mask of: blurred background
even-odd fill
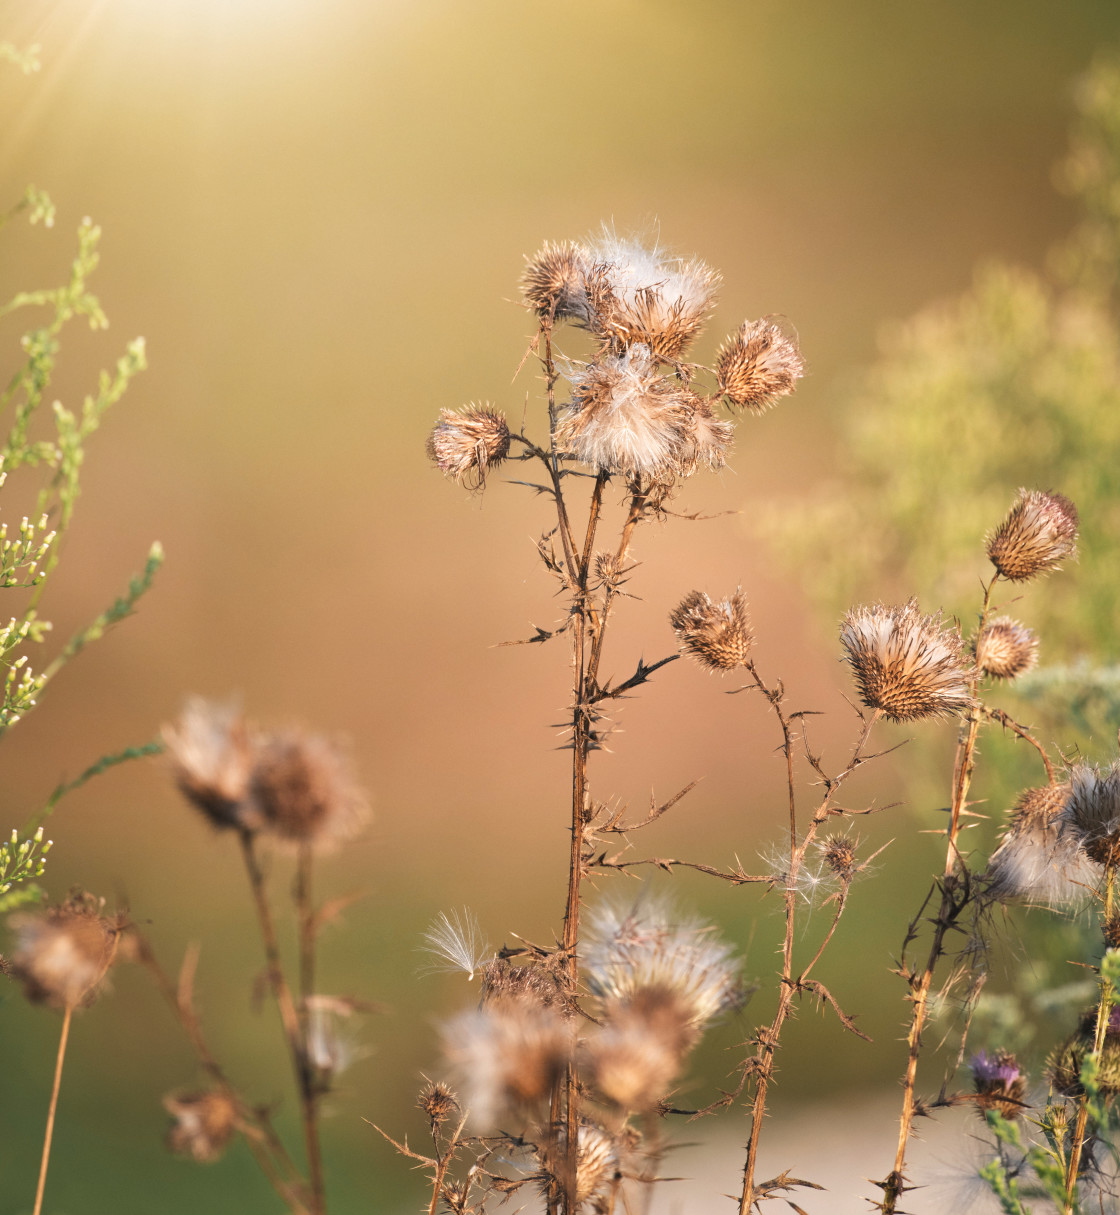
[[[41,610],[55,625],[48,653],[117,596],[158,538],[169,560],[139,612],[69,667],[3,748],[6,827],[16,826],[97,756],[152,739],[190,693],[240,700],[264,724],[299,722],[346,739],[375,806],[372,831],[322,870],[321,893],[368,892],[322,940],[322,986],[384,1003],[360,1028],[366,1052],[332,1095],[325,1136],[332,1211],[412,1211],[427,1203],[422,1180],[361,1119],[420,1140],[419,1076],[438,1070],[437,1023],[477,996],[463,975],[419,977],[421,935],[438,912],[469,905],[493,944],[560,931],[566,870],[566,753],[555,749],[568,690],[566,644],[494,648],[557,623],[558,604],[534,551],[547,504],[495,477],[482,497],[466,494],[427,464],[423,443],[439,409],[487,399],[514,417],[540,408],[540,379],[522,360],[534,324],[516,302],[523,255],[614,221],[723,271],[722,305],[693,356],[704,363],[743,318],[781,312],[797,326],[810,373],[778,411],[741,422],[730,468],[689,482],[678,507],[720,517],[645,527],[607,662],[620,675],[674,650],[666,612],[694,586],[722,596],[741,583],[751,603],[763,676],[784,679],[792,704],[828,714],[815,730],[830,767],[842,764],[854,724],[836,641],[840,587],[865,602],[901,593],[966,616],[985,564],[980,541],[1025,483],[1115,502],[1114,438],[1064,447],[997,385],[985,452],[1002,452],[998,476],[969,457],[960,462],[988,510],[929,480],[952,459],[922,404],[976,402],[951,387],[906,404],[908,358],[959,333],[897,323],[973,289],[978,264],[1028,268],[979,290],[1002,335],[1064,316],[1073,388],[1047,381],[1046,402],[1077,433],[1076,394],[1091,371],[1094,419],[1114,413],[1117,382],[1108,282],[1074,282],[1076,256],[1053,256],[1087,212],[1053,181],[1076,120],[1074,82],[1120,34],[1114,0],[936,5],[614,0],[556,5],[450,0],[23,0],[0,4],[0,41],[42,44],[40,73],[0,72],[0,178],[4,207],[34,181],[60,208],[53,230],[13,223],[0,236],[0,295],[63,282],[83,215],[103,226],[102,263],[92,284],[113,324],[105,334],[69,329],[53,393],[73,407],[137,334],[146,337],[150,365],[91,442],[77,516]],[[789,1031],[775,1106],[772,1165],[838,1187],[836,1196],[801,1199],[809,1211],[834,1211],[892,1166],[905,1008],[901,982],[887,973],[936,856],[954,732],[948,725],[865,771],[846,805],[899,805],[859,824],[868,851],[895,839],[859,887],[821,976],[877,1046],[862,1044],[807,1004]],[[130,909],[173,970],[189,942],[202,942],[197,999],[218,1055],[293,1130],[295,1105],[271,1007],[255,1008],[250,987],[262,960],[235,848],[184,807],[158,760],[115,770],[64,801],[47,826],[56,843],[45,880],[54,899],[76,883]],[[166,1154],[161,1095],[199,1079],[190,1050],[143,973],[120,967],[111,994],[76,1022],[62,1093],[46,1210],[90,1214],[279,1209],[243,1147],[205,1169]],[[637,839],[637,851],[756,869],[781,836],[783,779],[774,726],[757,704],[683,661],[666,668],[619,713],[611,752],[593,758],[593,791],[635,807],[701,779],[675,813]],[[684,876],[658,879],[738,943],[762,991],[740,1017],[711,1035],[680,1101],[707,1103],[770,1001],[781,928],[778,898]],[[30,1210],[59,1020],[4,992],[0,1156],[7,1211]],[[1078,567],[1026,591],[1021,614],[1096,599],[1051,653],[1107,663],[1114,557],[1104,516]],[[695,1205],[667,1186],[659,1210],[704,1210],[736,1185],[748,1120],[734,1111],[676,1132],[679,1141],[721,1140],[692,1159],[705,1176]],[[897,585],[912,549],[940,542],[942,520],[956,543],[953,585]],[[979,793],[999,813],[1030,763],[994,740],[986,757],[1008,760]],[[818,1176],[858,1119],[868,1134],[851,1177]],[[893,401],[928,428],[899,443],[876,408]],[[952,367],[960,380],[995,357],[986,339]],[[8,364],[19,364],[20,317],[0,327]],[[848,477],[843,511],[806,507]],[[1029,398],[1039,378],[1012,359],[1006,375]],[[899,487],[926,486],[900,524]],[[1084,723],[1075,738],[1110,746],[1108,733]],[[274,889],[287,890],[287,862],[275,860]],[[695,1171],[683,1149],[671,1171]],[[4,500],[4,519],[31,508]]]

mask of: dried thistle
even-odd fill
[[[433,1134],[460,1109],[457,1098],[449,1086],[442,1082],[428,1081],[417,1098],[417,1106],[428,1116],[430,1129]]]
[[[652,1109],[667,1093],[678,1075],[685,1057],[696,1041],[696,1031],[691,1019],[692,1008],[673,991],[657,988],[645,988],[626,1001],[609,1001],[606,1011],[604,1028],[587,1041],[584,1051],[584,1059],[595,1087],[604,1096],[625,1110],[642,1111]]]
[[[977,1097],[976,1102],[979,1111],[996,1110],[1006,1119],[1015,1119],[1022,1111],[1027,1082],[1013,1053],[1001,1050],[989,1057],[986,1051],[982,1051],[973,1056],[969,1064]]]
[[[689,653],[710,670],[726,672],[744,665],[754,640],[742,591],[739,587],[734,594],[721,601],[713,601],[705,592],[691,591],[670,614],[669,619],[684,652]]]
[[[842,882],[846,884],[851,882],[857,870],[856,843],[850,836],[840,833],[835,833],[822,841],[819,846],[821,855],[828,870]]]
[[[1054,1088],[1064,1096],[1081,1097],[1084,1091],[1081,1081],[1081,1073],[1084,1060],[1094,1050],[1097,1015],[1097,1008],[1086,1009],[1081,1017],[1076,1032],[1054,1051],[1047,1063],[1047,1071]],[[1100,1095],[1107,1099],[1120,1096],[1120,1006],[1115,1006],[1109,1015],[1095,1079]]]
[[[235,828],[246,832],[260,827],[260,816],[248,797],[254,758],[254,745],[248,725],[235,705],[212,702],[199,697],[190,697],[176,723],[163,726],[162,733],[177,785],[186,798],[217,828]]]
[[[720,391],[732,405],[760,415],[780,398],[793,392],[797,380],[804,375],[804,363],[795,340],[767,317],[753,322],[745,322],[737,333],[729,338],[719,352],[716,365],[717,379]]]
[[[677,470],[680,476],[689,476],[702,466],[714,471],[723,467],[732,442],[734,429],[731,423],[717,419],[711,401],[694,393],[688,393],[684,400],[688,409],[687,422],[684,428],[687,438],[677,456]]]
[[[612,1137],[599,1127],[585,1122],[579,1128],[577,1135],[577,1148],[575,1198],[579,1211],[591,1211],[596,1215],[605,1215],[610,1209],[610,1191],[621,1176],[618,1150]],[[543,1159],[540,1176],[542,1197],[551,1202],[563,1189],[560,1178],[552,1174]]]
[[[1047,570],[1058,568],[1058,563],[1068,557],[1075,558],[1079,519],[1075,505],[1064,495],[1034,490],[1020,489],[1019,496],[1006,519],[986,539],[987,554],[1001,576],[1012,581],[1026,581]]]
[[[1008,616],[1001,616],[991,621],[980,631],[975,644],[976,663],[981,672],[989,677],[1006,680],[1014,679],[1032,669],[1038,662],[1038,640],[1033,631]]]
[[[547,242],[532,258],[528,258],[521,282],[523,299],[527,307],[542,317],[552,317],[555,321],[570,320],[586,325],[590,319],[586,280],[592,265],[591,255],[584,246],[571,242],[554,243]]]
[[[963,652],[963,645],[958,631],[941,625],[940,613],[922,616],[914,598],[903,605],[889,607],[881,605],[854,607],[847,613],[841,627],[840,638],[864,704],[897,722],[953,716],[970,708],[974,701],[969,685],[973,672]]]
[[[338,748],[324,737],[293,729],[268,736],[258,747],[251,785],[251,797],[260,814],[265,829],[279,841],[327,852],[354,838],[365,826],[369,817],[369,805]]]
[[[1103,773],[1098,765],[1077,762],[1071,769],[1069,775],[1069,793],[1061,813],[1059,830],[1063,837],[1075,840],[1089,859],[1098,865],[1113,869],[1120,866],[1120,759]]]
[[[1083,851],[1075,833],[1060,831],[1062,813],[1071,794],[1071,784],[1067,783],[1028,789],[1019,794],[998,849],[993,853],[988,866],[988,896],[994,900],[1020,899],[1035,904],[1055,906],[1083,901],[1099,883],[1101,870]]]
[[[168,1094],[163,1099],[163,1105],[174,1120],[168,1131],[166,1140],[168,1149],[177,1155],[188,1157],[198,1163],[211,1163],[217,1161],[224,1153],[237,1129],[237,1107],[231,1096],[219,1090],[205,1090],[183,1094]]]
[[[506,959],[495,958],[482,968],[482,987],[481,1000],[482,1004],[511,998],[532,1002],[544,1007],[554,1006],[565,1015],[572,1015],[561,999],[555,977],[541,965],[523,966],[514,965]]]
[[[504,460],[509,451],[510,435],[506,419],[489,405],[476,405],[472,403],[459,411],[442,409],[438,421],[428,437],[426,450],[428,456],[444,474],[473,489],[482,487],[488,474]]]
[[[68,1010],[92,1004],[98,997],[108,970],[115,960],[120,937],[125,925],[123,916],[102,916],[103,901],[85,893],[72,895],[60,906],[44,912],[21,912],[11,916],[8,921],[16,936],[15,952],[7,960],[8,972],[23,984],[25,995],[30,1001]]]

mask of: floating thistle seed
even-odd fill
[[[572,1031],[561,1015],[531,999],[511,997],[492,1001],[479,1010],[462,1013],[443,1026],[442,1034],[445,1057],[460,1079],[460,1088],[474,1124],[480,1129],[493,1129],[509,1116],[530,1116],[545,1102],[572,1057]]]
[[[526,260],[526,268],[520,280],[524,304],[541,317],[552,317],[555,321],[570,320],[586,325],[590,319],[586,278],[592,267],[591,254],[582,246],[572,242],[546,243],[536,254]]]
[[[804,372],[804,363],[795,340],[767,317],[753,322],[745,322],[737,333],[728,338],[717,357],[716,372],[720,391],[732,405],[759,415],[775,404],[779,398],[791,394]]]
[[[861,606],[850,609],[841,624],[840,639],[864,704],[897,722],[953,716],[968,709],[975,703],[968,684],[974,673],[967,662],[959,632],[941,625],[940,613],[923,616],[913,598],[900,606]]]
[[[1046,1068],[1055,1090],[1066,1096],[1079,1097],[1083,1092],[1080,1078],[1083,1061],[1094,1049],[1097,1012],[1096,1007],[1087,1009],[1082,1015],[1077,1031],[1051,1055]],[[1120,1008],[1114,1007],[1110,1013],[1100,1057],[1097,1079],[1101,1096],[1111,1098],[1120,1095]]]
[[[168,1094],[163,1099],[163,1105],[174,1121],[167,1134],[167,1146],[174,1154],[187,1157],[199,1163],[213,1163],[221,1157],[237,1129],[237,1107],[231,1096],[219,1090],[206,1090],[182,1094]]]
[[[1077,762],[1070,771],[1070,791],[1061,815],[1059,829],[1062,836],[1075,840],[1087,857],[1098,865],[1110,868],[1120,867],[1120,759],[1104,772],[1096,765]]]
[[[682,651],[690,654],[711,670],[727,672],[745,664],[754,639],[747,612],[747,604],[740,587],[734,594],[720,601],[713,601],[705,592],[691,591],[669,615],[670,623],[678,638]]]
[[[254,761],[254,741],[246,723],[235,705],[212,702],[196,696],[189,698],[178,720],[163,727],[162,732],[177,785],[186,798],[217,828],[235,828],[246,832],[260,827],[260,815],[247,798]]]
[[[429,435],[427,442],[427,455],[444,474],[473,489],[482,488],[489,472],[498,466],[509,453],[510,434],[505,417],[488,405],[476,405],[472,403],[459,411],[441,409],[439,420]]]
[[[676,362],[703,327],[706,318],[716,304],[720,275],[700,260],[675,258],[658,248],[647,249],[638,242],[619,237],[605,226],[601,235],[587,244],[587,255],[594,266],[585,277],[589,329],[622,350],[639,343],[646,346],[657,361]]]
[[[675,476],[681,456],[692,445],[690,392],[673,379],[658,374],[649,347],[641,344],[566,373],[572,387],[571,401],[560,410],[556,435],[559,448],[598,470],[635,476],[666,477]]]
[[[1102,870],[1084,853],[1075,832],[1061,830],[1062,815],[1071,793],[1070,782],[1027,789],[1020,794],[1013,808],[999,847],[993,854],[988,865],[988,896],[997,902],[1015,899],[1051,907],[1083,901],[1099,883]]]
[[[739,976],[739,965],[729,946],[713,937],[709,928],[697,920],[679,920],[667,903],[647,897],[630,904],[604,904],[591,917],[582,948],[587,984],[592,993],[606,1001],[628,1004],[652,991],[676,1000],[685,1026],[697,1036],[711,1019],[729,1009],[741,1007],[744,995]]]
[[[1068,557],[1076,558],[1076,542],[1079,522],[1077,509],[1069,499],[1060,494],[1020,488],[1019,496],[1006,519],[986,538],[986,552],[1001,576],[1012,581],[1026,581],[1041,573],[1058,567],[1059,562]]]
[[[1033,631],[1008,616],[1002,616],[993,620],[981,630],[976,640],[975,651],[977,665],[982,673],[993,678],[1011,680],[1032,669],[1038,662],[1038,640]]]
[[[251,797],[261,816],[265,828],[279,841],[327,852],[354,838],[368,822],[369,806],[340,751],[327,739],[295,729],[271,735],[260,743],[251,783]]]
[[[30,1001],[58,1008],[73,1008],[92,1004],[100,993],[106,975],[115,958],[124,923],[121,916],[107,917],[101,914],[103,903],[87,893],[72,896],[60,906],[44,912],[21,912],[11,916],[8,921],[16,936],[15,952],[6,960],[9,973],[23,984],[25,994]]]
[[[1007,1119],[1014,1119],[1022,1112],[1026,1087],[1025,1078],[1013,1054],[1002,1049],[989,1056],[986,1051],[979,1051],[970,1061],[970,1068],[977,1097],[976,1102],[979,1111],[995,1110]]]
[[[585,1048],[585,1061],[595,1087],[608,1099],[625,1110],[640,1111],[652,1109],[666,1095],[679,1073],[684,1059],[697,1040],[695,1028],[691,1023],[691,1007],[668,989],[645,988],[626,1001],[609,1001],[603,1029],[588,1041]]]

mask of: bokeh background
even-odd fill
[[[93,281],[113,328],[67,335],[54,393],[74,405],[134,335],[147,338],[150,366],[91,443],[77,516],[43,609],[60,641],[110,602],[159,538],[169,560],[138,614],[72,664],[4,747],[5,826],[17,825],[96,756],[153,738],[189,693],[240,698],[251,716],[275,725],[297,720],[347,739],[376,808],[373,830],[323,871],[323,893],[369,892],[323,940],[323,988],[383,1001],[388,1011],[361,1027],[367,1051],[332,1097],[326,1135],[333,1210],[419,1210],[424,1184],[361,1119],[419,1138],[419,1073],[438,1069],[437,1022],[475,997],[463,976],[418,977],[420,936],[438,911],[469,905],[494,943],[559,930],[566,869],[565,753],[556,750],[568,668],[563,645],[494,648],[557,620],[557,603],[533,550],[548,511],[525,490],[493,481],[483,497],[466,495],[426,464],[423,440],[439,409],[485,398],[517,416],[540,405],[532,366],[515,376],[533,326],[516,301],[523,254],[612,221],[714,264],[726,278],[717,320],[696,349],[702,362],[743,318],[782,312],[796,324],[811,373],[779,411],[743,423],[730,469],[689,484],[680,507],[722,517],[645,528],[637,543],[636,595],[620,612],[609,664],[622,674],[673,649],[665,612],[688,589],[747,590],[759,636],[758,663],[801,705],[829,713],[819,736],[836,763],[852,730],[832,620],[812,605],[813,564],[792,568],[754,523],[836,472],[883,325],[969,286],[977,263],[994,257],[1038,267],[1076,218],[1050,176],[1068,141],[1073,79],[1120,34],[1114,0],[936,5],[614,0],[548,6],[499,0],[26,0],[0,5],[0,40],[42,44],[39,74],[0,73],[0,181],[10,202],[34,181],[60,206],[54,230],[12,225],[0,236],[0,294],[62,282],[82,215],[103,225],[102,265]],[[261,959],[236,853],[181,804],[158,761],[116,770],[65,800],[50,822],[52,896],[77,883],[131,909],[173,967],[190,941],[203,942],[197,993],[208,1031],[233,1072],[290,1127],[294,1104],[271,1008],[255,1009],[250,990]],[[886,972],[938,848],[908,760],[893,755],[850,793],[851,804],[911,802],[867,822],[867,848],[897,839],[862,886],[823,977],[878,1044],[867,1048],[808,1005],[790,1031],[773,1120],[791,1154],[772,1163],[820,1181],[861,1120],[868,1136],[855,1176],[884,1176],[894,1153],[892,1086],[902,1067],[903,990]],[[142,973],[119,967],[111,994],[76,1024],[59,1113],[46,1209],[83,1215],[278,1209],[243,1148],[205,1169],[166,1155],[160,1095],[198,1079],[189,1049]],[[682,661],[667,668],[620,713],[611,753],[595,757],[594,791],[635,805],[704,779],[642,849],[750,869],[781,834],[782,776],[773,727],[756,704]],[[58,1025],[4,992],[0,1158],[4,1210],[29,1211]],[[748,975],[771,984],[780,932],[778,899],[677,876],[671,886],[744,948]],[[767,1003],[766,993],[708,1043],[684,1100],[707,1101]],[[709,1130],[690,1125],[680,1140],[726,1136],[726,1152],[705,1151],[704,1211],[735,1186],[746,1120],[731,1112]],[[9,320],[0,334],[14,368],[20,328]],[[951,726],[922,760],[948,760]],[[840,1210],[842,1198],[808,1198],[809,1211]],[[661,1210],[684,1210],[683,1191],[668,1189]]]

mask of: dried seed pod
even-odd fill
[[[510,435],[506,419],[489,405],[476,405],[472,403],[459,411],[444,409],[440,411],[440,418],[429,435],[427,442],[427,455],[444,474],[472,489],[482,488],[488,474],[502,462],[509,453]]]
[[[721,601],[713,601],[705,592],[691,591],[670,614],[669,619],[684,652],[689,653],[710,670],[726,672],[745,665],[754,639],[747,612],[746,602],[740,587],[733,595]]]
[[[849,610],[841,626],[840,639],[864,704],[897,722],[953,716],[970,708],[975,703],[968,684],[974,673],[964,655],[959,632],[941,625],[940,613],[922,616],[914,599],[903,605],[889,607],[881,605],[855,607]]]
[[[169,1094],[163,1098],[164,1107],[175,1119],[167,1134],[167,1146],[174,1154],[188,1157],[198,1163],[213,1163],[223,1155],[237,1128],[237,1108],[231,1096],[219,1090],[205,1090],[183,1094]]]
[[[1068,557],[1075,558],[1079,519],[1075,505],[1064,495],[1034,490],[1020,489],[1019,496],[1006,519],[986,538],[986,552],[1001,576],[1012,581],[1026,581],[1047,570],[1058,568],[1058,563]]]
[[[777,403],[778,399],[793,392],[797,380],[804,375],[804,363],[795,340],[768,317],[752,322],[745,322],[737,333],[728,338],[717,357],[716,372],[720,391],[732,405],[759,415]]]
[[[23,984],[25,994],[29,1000],[59,1008],[72,1008],[91,1005],[100,994],[106,974],[114,961],[125,922],[122,916],[107,917],[101,914],[103,902],[85,893],[73,895],[59,907],[43,912],[22,912],[12,915],[8,921],[16,936],[15,952],[6,960],[8,972]]]
[[[260,826],[259,814],[248,798],[252,769],[255,761],[254,742],[247,724],[236,706],[190,697],[177,722],[163,726],[162,734],[177,785],[185,797],[215,827],[252,831]]]
[[[975,644],[976,663],[982,673],[993,678],[1011,680],[1033,668],[1038,662],[1038,640],[1033,631],[1008,616],[1001,616],[991,621],[980,631]]]

